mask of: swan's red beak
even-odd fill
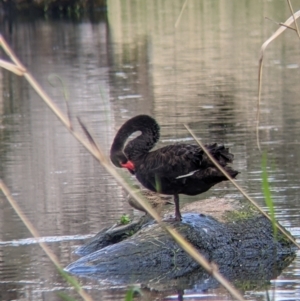
[[[127,168],[128,170],[133,171],[135,170],[135,166],[134,165],[131,161],[127,161],[127,162],[123,164],[121,162],[121,166],[124,168]]]

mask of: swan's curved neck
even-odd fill
[[[116,135],[111,148],[111,154],[116,153],[123,151],[127,158],[130,160],[140,155],[150,151],[159,139],[159,127],[156,121],[152,117],[145,115],[139,115],[129,120],[121,127]],[[124,149],[124,146],[129,136],[137,131],[141,131],[141,135],[129,142]]]

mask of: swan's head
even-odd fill
[[[118,151],[120,152],[115,152],[111,154],[110,158],[113,164],[117,167],[122,168],[126,168],[132,173],[134,173],[135,168],[133,162],[129,160],[128,159],[122,151]]]

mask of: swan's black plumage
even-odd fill
[[[147,115],[138,115],[125,122],[116,135],[112,144],[110,154],[111,160],[115,166],[126,168],[133,173],[141,184],[150,190],[165,194],[174,195],[175,209],[175,220],[181,220],[181,216],[179,206],[179,194],[196,195],[206,191],[216,184],[227,179],[214,165],[198,145],[182,144],[176,144],[167,146],[151,152],[150,151],[159,139],[159,127],[156,121],[151,117]],[[222,145],[215,144],[206,145],[206,147],[220,165],[224,167],[231,177],[235,177],[239,173],[226,165],[232,162],[234,156]],[[136,131],[141,131],[141,135],[125,144],[129,136]]]

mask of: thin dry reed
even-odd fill
[[[179,15],[175,23],[174,27],[177,28],[179,24],[183,13],[185,9],[188,2],[188,0],[185,0],[185,1],[182,7]]]
[[[281,27],[268,39],[264,42],[261,48],[261,54],[259,60],[258,84],[258,93],[257,104],[256,125],[256,132],[257,146],[260,152],[261,152],[260,139],[259,133],[260,115],[261,93],[262,87],[262,80],[263,66],[264,54],[266,49],[269,44],[279,36],[287,29],[291,29],[297,32],[298,37],[300,37],[297,23],[296,22],[296,19],[298,19],[300,15],[300,11],[295,12],[297,13],[293,13],[293,15],[283,23],[278,23]],[[296,29],[290,26],[293,22],[294,23],[296,24]],[[292,7],[289,0],[288,0],[290,8],[292,12]]]

